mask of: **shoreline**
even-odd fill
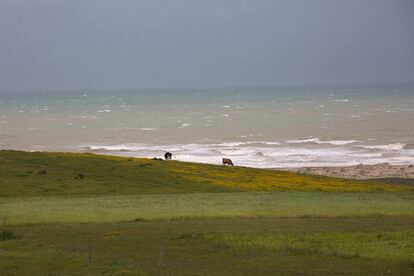
[[[341,178],[350,179],[366,180],[367,179],[394,178],[414,179],[414,164],[395,165],[395,164],[384,163],[351,165],[335,166],[295,167],[284,167],[262,168],[258,167],[241,165],[241,167],[245,167],[254,169],[273,170],[280,170],[300,173],[314,175],[337,177]],[[215,165],[222,165],[218,164],[201,162],[184,160],[178,160],[176,161],[184,162]],[[104,155],[108,155],[131,158],[125,155],[118,155],[103,153]],[[84,151],[88,153],[101,154],[96,152]],[[135,157],[138,158],[144,158],[153,159],[149,157]]]
[[[368,179],[391,178],[414,178],[414,165],[392,165],[388,163],[377,163],[379,164],[368,165],[360,164],[352,166],[340,166],[318,167],[287,168],[282,168],[282,170],[307,174],[312,175],[328,176],[344,178],[349,179]]]

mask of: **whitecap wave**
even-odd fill
[[[221,158],[226,157],[231,158],[238,166],[244,166],[262,168],[291,167],[324,166],[356,165],[360,163],[365,164],[374,164],[387,162],[391,164],[410,164],[414,163],[414,150],[406,150],[402,149],[403,144],[382,145],[376,146],[375,151],[371,148],[375,146],[347,146],[330,144],[330,146],[322,145],[290,144],[281,144],[277,142],[255,141],[247,141],[245,142],[231,142],[199,144],[195,143],[185,144],[153,145],[142,143],[128,143],[112,145],[92,145],[84,146],[82,149],[86,151],[124,156],[142,157],[146,158],[161,157],[167,151],[171,152],[175,155],[177,160],[183,161],[216,164],[220,164]],[[390,152],[390,148],[396,150]]]
[[[299,139],[285,141],[287,142],[285,143],[292,144],[310,143],[323,144],[342,145],[345,145],[355,143],[358,141],[354,140],[322,140],[319,138],[315,138],[311,137],[313,138]]]
[[[359,146],[359,147],[367,149],[385,150],[398,151],[404,149],[404,147],[407,145],[400,143],[392,143],[394,144],[380,145],[363,145]]]
[[[180,128],[185,128],[191,125],[190,123],[186,123],[182,124],[179,126],[177,127]]]
[[[97,116],[93,116],[83,115],[81,116],[80,117],[80,118],[85,119],[90,119],[94,120],[99,119]],[[76,118],[78,117],[74,117],[72,118]]]
[[[231,147],[247,145],[282,145],[278,142],[272,141],[249,141],[245,142],[226,142],[218,144],[211,144],[214,146]]]
[[[134,144],[130,143],[132,144],[128,144],[108,145],[92,145],[84,146],[80,147],[86,150],[99,151],[132,151],[139,150],[146,145]]]

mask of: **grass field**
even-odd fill
[[[250,218],[321,217],[406,217],[414,214],[414,194],[394,193],[376,193],[302,192],[298,191],[294,192],[278,191],[280,192],[257,192],[213,193],[168,194],[117,196],[83,197],[12,198],[0,199],[0,214],[6,217],[9,225],[25,224],[80,223],[125,222],[138,220],[171,220],[221,218]]]
[[[0,275],[245,275],[319,275],[344,274],[367,275],[414,275],[414,191],[410,181],[388,180],[357,181],[297,174],[288,172],[176,162],[67,153],[32,153],[0,150]]]
[[[48,273],[55,275],[96,275],[101,274],[116,275],[250,275],[254,273],[261,275],[290,275],[294,274],[319,275],[345,274],[350,275],[412,275],[414,267],[413,254],[414,218],[309,218],[198,220],[172,221],[157,221],[125,223],[91,224],[19,226],[13,228],[18,239],[1,242],[0,262],[2,275],[44,275]],[[92,246],[90,264],[88,254],[89,242]]]
[[[239,167],[229,167],[172,161],[157,161],[146,159],[93,155],[94,154],[24,152],[14,151],[0,151],[0,184],[2,188],[0,196],[14,196],[18,197],[31,196],[52,196],[61,195],[68,196],[148,194],[167,193],[219,192],[242,191],[278,191],[282,190],[297,191],[310,191],[367,192],[378,191],[401,192],[414,190],[413,186],[395,183],[391,185],[381,182],[348,180],[330,177],[304,175],[283,171],[267,170]],[[79,174],[85,175],[83,179],[77,179]]]

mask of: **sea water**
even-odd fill
[[[216,164],[220,164],[222,157],[231,158],[236,165],[266,168],[352,165],[361,163],[368,164],[387,162],[393,164],[414,164],[414,87],[338,88],[234,88],[212,89],[181,89],[49,91],[0,91],[0,148],[37,151],[75,151],[149,158],[162,157],[165,151],[172,152],[177,160]]]

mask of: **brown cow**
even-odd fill
[[[223,158],[222,160],[222,164],[224,165],[228,165],[233,166],[233,163],[231,159],[227,158]]]

